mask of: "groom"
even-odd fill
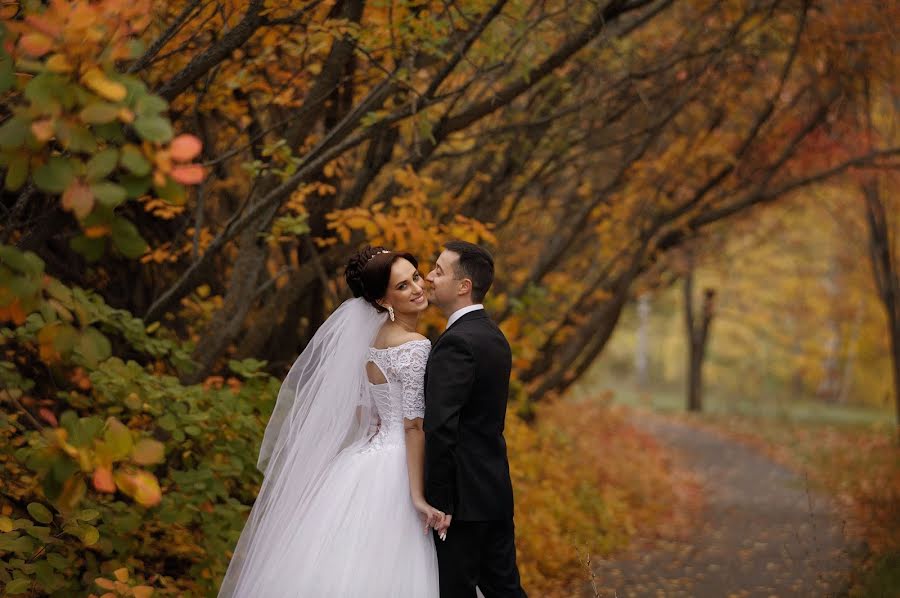
[[[448,316],[447,328],[432,347],[425,375],[426,498],[432,506],[446,513],[444,520],[435,531],[441,598],[475,598],[477,585],[486,598],[505,597],[525,598],[516,563],[513,518],[513,497],[503,432],[511,366],[511,350],[502,332],[487,315],[481,303],[493,281],[494,269],[493,257],[485,249],[467,242],[453,241],[446,244],[433,269],[425,278],[429,282],[428,299]]]

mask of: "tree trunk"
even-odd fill
[[[889,232],[888,213],[878,185],[878,181],[870,181],[862,185],[869,235],[870,258],[876,286],[887,317],[891,356],[898,441],[900,441],[900,305],[897,300],[900,295],[900,281],[896,267],[896,256],[892,255]]]
[[[829,270],[823,281],[829,307],[829,315],[826,324],[829,330],[829,337],[825,345],[825,354],[822,364],[823,376],[817,389],[817,395],[829,402],[835,402],[840,392],[841,382],[841,355],[843,343],[842,320],[835,307],[841,294],[836,256],[832,256]]]
[[[702,368],[706,352],[709,330],[713,316],[715,291],[711,289],[705,289],[701,316],[698,322],[695,316],[693,300],[693,263],[690,263],[689,269],[684,278],[684,297],[685,319],[688,342],[687,410],[693,412],[701,412],[703,408],[702,381]]]
[[[648,354],[649,346],[649,336],[650,294],[646,292],[640,295],[637,306],[637,312],[639,321],[638,325],[636,346],[635,351],[635,367],[637,383],[638,387],[643,390],[648,386],[649,380],[648,369],[649,371],[649,358]]]

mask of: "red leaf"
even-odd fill
[[[19,41],[19,48],[25,53],[33,57],[40,57],[47,53],[52,49],[54,44],[52,38],[40,33],[29,33],[22,36]]]
[[[170,145],[170,155],[172,159],[178,162],[189,162],[199,155],[202,149],[202,142],[195,136],[187,134],[182,134],[173,139]]]
[[[45,408],[41,408],[38,413],[41,418],[50,424],[54,427],[58,427],[58,422],[56,417],[51,410]]]
[[[96,490],[100,492],[113,493],[116,491],[116,486],[113,477],[112,471],[110,467],[98,467],[93,474],[93,484]]]
[[[177,182],[188,185],[195,185],[202,182],[205,176],[204,168],[198,164],[178,165],[171,171],[171,177]]]

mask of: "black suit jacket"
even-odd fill
[[[511,350],[506,338],[495,323],[488,318],[484,310],[478,310],[464,315],[443,333],[433,345],[427,365],[425,379],[425,407],[424,428],[426,441],[425,492],[429,504],[463,521],[511,520],[513,516],[513,498],[505,440],[503,436],[511,367]]]

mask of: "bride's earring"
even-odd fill
[[[392,306],[387,306],[388,314],[389,312],[389,317],[391,321],[395,321],[395,315]]]

